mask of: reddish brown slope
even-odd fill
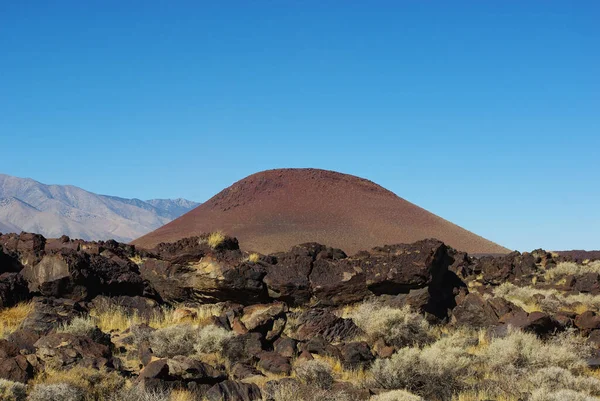
[[[239,181],[188,213],[168,224],[134,241],[135,246],[151,248],[162,242],[171,242],[181,238],[219,230],[238,238],[243,249],[267,253],[288,250],[291,246],[305,242],[314,241],[342,249],[350,254],[379,245],[412,242],[426,238],[437,238],[458,249],[472,253],[507,253],[507,249],[463,229],[401,198],[371,181],[335,172],[315,169],[279,169],[257,173]]]

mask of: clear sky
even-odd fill
[[[282,167],[313,167],[335,170],[371,179],[410,201],[487,238],[513,249],[600,249],[600,1],[198,1],[0,1],[0,172],[49,183],[73,184],[98,193],[137,198],[180,197],[203,201],[242,177],[261,170]]]

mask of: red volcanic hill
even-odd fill
[[[353,176],[319,169],[277,169],[254,174],[235,183],[188,213],[133,242],[136,246],[150,249],[162,242],[172,242],[182,238],[209,232],[220,231],[238,238],[243,249],[266,253],[285,251],[295,245],[306,242],[317,242],[341,249],[350,254],[386,244],[408,243],[427,238],[436,238],[459,250],[477,254],[508,253],[508,249],[482,238],[403,199],[373,182]]]

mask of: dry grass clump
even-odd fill
[[[229,338],[234,336],[234,334],[224,329],[213,326],[197,327],[199,326],[188,324],[181,324],[162,328],[155,331],[151,334],[150,343],[156,357],[173,357],[179,355],[189,356],[195,353],[201,353],[206,354],[216,352],[222,349],[223,342]]]
[[[133,387],[127,388],[113,394],[107,401],[184,401],[182,400],[171,400],[170,398],[171,394],[165,391],[153,390],[148,390],[140,386]]]
[[[421,397],[404,390],[395,390],[387,392],[378,395],[372,396],[369,401],[426,401]]]
[[[541,289],[528,286],[522,287],[518,287],[511,283],[504,283],[494,289],[494,295],[505,299],[529,312],[539,310],[551,313],[555,313],[561,310],[572,310],[578,313],[588,310],[600,311],[600,295],[593,295],[585,293],[570,295],[565,295],[555,289]],[[540,295],[544,297],[541,300]]]
[[[321,389],[292,381],[282,381],[272,386],[265,399],[276,401],[354,401],[355,398],[343,391],[337,391]]]
[[[578,276],[583,275],[589,273],[593,273],[600,274],[600,261],[596,260],[591,262],[579,264],[572,262],[562,262],[551,268],[546,271],[545,276],[546,279],[551,280],[567,275],[573,275]]]
[[[452,395],[466,386],[463,380],[470,376],[474,358],[467,350],[470,339],[464,337],[460,331],[450,336],[441,339],[423,348],[413,347],[400,348],[390,359],[380,359],[376,360],[370,371],[373,382],[379,387],[387,389],[405,389],[416,393],[428,399],[450,399]]]
[[[79,336],[87,336],[94,332],[97,327],[94,319],[90,317],[76,317],[69,322],[63,323],[57,328],[58,333],[59,332],[67,333]]]
[[[260,259],[260,254],[256,253],[251,253],[246,259],[246,261],[253,263],[257,263]]]
[[[590,396],[586,394],[571,390],[566,390],[550,391],[546,389],[539,389],[534,391],[528,401],[598,401],[598,398]]]
[[[54,384],[38,384],[34,386],[28,398],[28,401],[83,401],[86,399],[86,395],[82,389],[67,383],[58,383]]]
[[[25,302],[16,305],[12,307],[0,310],[0,338],[4,338],[13,332],[17,330],[25,319],[29,315],[33,312],[34,308],[33,304],[29,302]]]
[[[95,322],[100,329],[104,332],[123,331],[134,325],[145,324],[155,329],[163,328],[179,324],[183,322],[196,325],[206,325],[212,316],[217,316],[223,312],[223,304],[206,304],[192,307],[185,307],[189,312],[186,317],[182,317],[180,312],[177,308],[167,307],[163,307],[158,311],[149,317],[143,317],[136,313],[131,313],[127,309],[113,305],[100,309],[95,309],[90,312],[90,315],[95,318]]]
[[[206,240],[206,243],[213,249],[215,249],[219,247],[224,242],[226,237],[225,236],[222,232],[218,231],[219,232],[214,232],[209,234]]]
[[[298,362],[294,367],[294,371],[297,378],[307,385],[315,386],[320,389],[330,389],[333,383],[332,368],[325,362],[317,360],[306,361]]]
[[[39,387],[40,397],[44,396],[49,397],[64,391],[62,398],[36,398],[35,401],[48,400],[66,401],[65,400],[91,401],[108,399],[125,387],[126,383],[125,379],[116,372],[79,367],[74,369],[64,370],[59,370],[47,369],[33,379],[34,390]],[[83,398],[67,398],[74,397],[77,393]]]
[[[24,384],[3,379],[0,378],[0,400],[7,401],[24,401],[26,396],[26,387]]]
[[[430,327],[428,323],[422,315],[412,311],[408,305],[402,308],[394,308],[382,305],[372,302],[364,302],[355,309],[346,313],[367,335],[370,341],[374,342],[381,339],[387,344],[392,346],[401,347],[409,345],[424,344],[432,340],[430,333]]]

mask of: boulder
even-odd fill
[[[471,267],[471,271],[473,275],[482,275],[482,281],[486,284],[499,285],[506,281],[513,282],[525,282],[530,283],[534,273],[538,271],[537,261],[538,263],[540,258],[528,253],[513,252],[503,256],[486,256],[473,260]]]
[[[264,351],[258,354],[258,359],[259,357],[258,367],[263,370],[274,374],[281,375],[289,376],[292,370],[290,358],[284,357],[275,352],[270,352]]]
[[[237,363],[232,367],[231,371],[233,378],[239,380],[248,379],[254,377],[264,377],[264,374],[255,368],[251,365],[239,363]]]
[[[350,258],[341,260],[329,260],[323,259],[315,261],[310,276],[310,282],[314,297],[319,300],[321,305],[341,305],[359,301],[370,295],[367,286],[365,268],[356,260]]]
[[[0,247],[2,247],[4,253],[10,255],[12,258],[17,260],[21,266],[29,266],[37,264],[41,259],[44,254],[46,239],[42,236],[38,234],[28,233],[23,232],[19,234],[10,234],[0,235]],[[8,270],[11,271],[19,271],[17,270]]]
[[[265,265],[266,273],[264,281],[267,287],[269,296],[274,299],[277,299],[291,305],[301,305],[306,303],[311,299],[312,291],[309,275],[313,269],[313,264],[318,258],[327,260],[342,259],[347,256],[340,250],[334,249],[316,243],[307,243],[295,246],[288,252],[276,254],[272,255],[272,263]]]
[[[452,312],[452,320],[454,324],[476,329],[488,327],[496,325],[498,322],[498,317],[494,309],[480,294],[474,293],[469,293],[454,309]]]
[[[342,363],[346,368],[353,369],[363,368],[371,364],[375,358],[369,346],[366,342],[353,342],[344,344],[339,347]]]
[[[356,326],[352,320],[338,317],[332,313],[325,309],[319,308],[314,308],[301,313],[297,316],[295,329],[291,337],[300,341],[306,341],[319,336],[323,337],[327,342],[338,342],[352,339],[362,334],[362,330]]]
[[[259,387],[255,384],[249,384],[231,380],[227,380],[215,385],[206,392],[205,397],[208,401],[257,401],[262,400],[262,395]]]
[[[259,353],[263,350],[262,345],[262,334],[254,332],[236,336],[228,339],[223,344],[223,349],[222,354],[232,362],[250,363],[256,360]]]
[[[78,303],[69,299],[59,299],[36,297],[32,301],[33,309],[32,313],[26,317],[21,325],[20,329],[30,330],[42,334],[47,334],[53,329],[71,320],[75,317],[87,311]]]
[[[2,273],[0,276],[0,308],[4,308],[13,306],[18,303],[29,299],[29,293],[27,281],[22,276],[20,273]]]
[[[90,367],[98,369],[105,366],[110,366],[111,351],[109,346],[94,342],[91,338],[83,336],[78,336],[66,333],[53,333],[39,339],[34,345],[38,359],[43,362],[45,368],[62,369],[69,368],[75,366]]]
[[[29,329],[20,329],[13,332],[7,336],[7,340],[17,348],[18,353],[26,355],[35,353],[35,349],[34,345],[40,337],[39,333],[33,330]]]
[[[243,314],[240,320],[248,331],[257,331],[265,334],[272,329],[276,319],[283,317],[285,320],[285,313],[288,310],[286,304],[281,302],[275,302],[268,304],[259,304],[248,306],[243,309]]]
[[[149,281],[152,286],[158,293],[162,299],[170,303],[191,302],[198,302],[202,303],[231,301],[243,304],[251,304],[263,302],[268,300],[267,290],[262,280],[266,273],[265,268],[258,264],[243,262],[240,251],[219,251],[206,250],[194,259],[189,256],[171,260],[146,259],[140,267],[143,278]]]
[[[542,312],[537,312],[527,313],[521,310],[522,311],[516,311],[510,312],[499,318],[499,323],[508,325],[528,332],[532,332],[538,335],[543,335],[550,334],[561,328],[560,324],[552,317]]]
[[[34,377],[34,369],[25,356],[21,355],[17,355],[13,357],[0,358],[0,378],[11,381],[25,383]]]
[[[169,375],[177,380],[189,382],[190,381],[200,384],[214,384],[222,381],[227,378],[226,374],[217,370],[213,367],[197,360],[183,356],[177,356],[167,361]]]
[[[297,355],[297,342],[293,339],[286,337],[280,337],[273,343],[274,351],[281,355],[285,357],[292,358]]]
[[[600,294],[600,275],[597,273],[590,272],[584,274],[577,277],[574,286],[575,291],[594,294],[592,295]]]
[[[587,311],[578,315],[575,319],[574,323],[576,327],[580,329],[589,331],[593,330],[600,329],[600,315],[598,315],[592,311]]]

